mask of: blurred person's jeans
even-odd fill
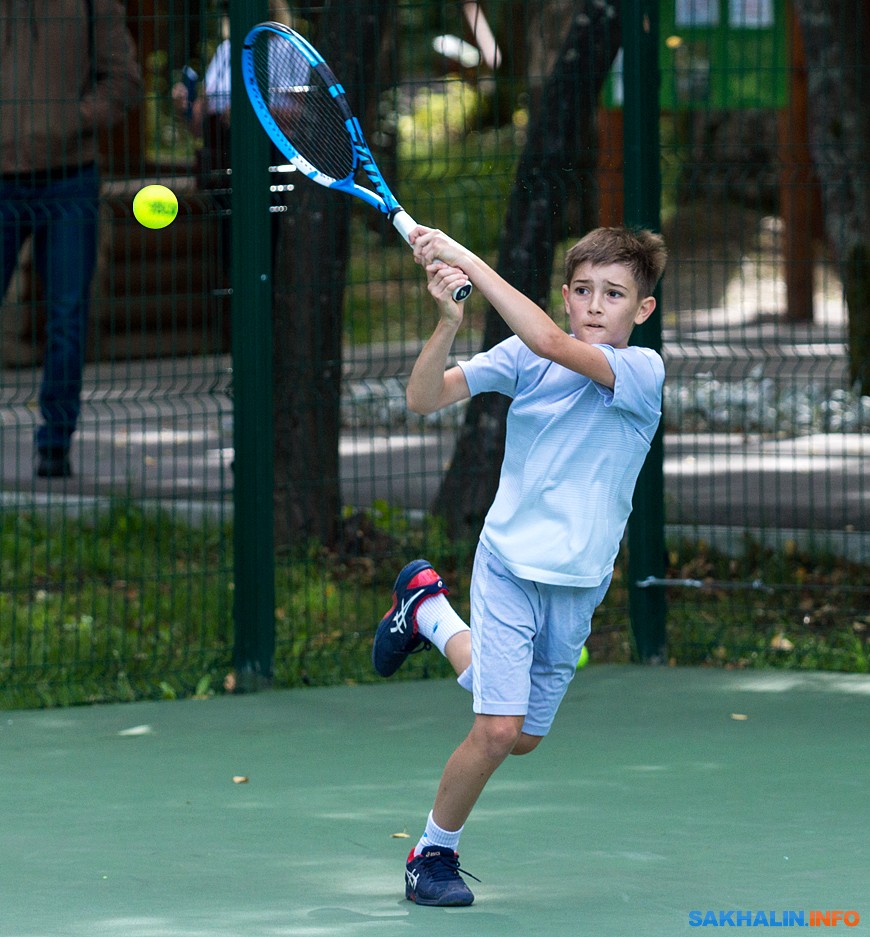
[[[56,170],[45,173],[0,176],[0,297],[6,292],[22,246],[28,237],[32,238],[33,263],[43,289],[47,311],[46,347],[43,374],[39,395],[39,406],[44,423],[37,429],[36,444],[39,450],[68,449],[79,418],[90,287],[96,265],[99,199],[99,178],[96,166],[87,166],[80,170]]]

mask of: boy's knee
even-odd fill
[[[529,735],[523,731],[511,752],[514,755],[524,755],[530,753],[539,745],[544,736]]]
[[[502,716],[491,716],[487,715],[477,717],[473,731],[480,743],[484,745],[489,756],[495,758],[501,758],[512,752],[522,737],[522,717]]]

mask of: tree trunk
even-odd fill
[[[817,175],[821,183],[826,233],[835,255],[842,278],[849,316],[848,333],[851,380],[865,393],[870,393],[870,183],[870,114],[867,104],[870,76],[867,53],[870,36],[870,2],[866,0],[794,0],[806,54],[810,119],[810,147]]]
[[[539,98],[539,108],[530,115],[527,142],[520,159],[504,225],[496,270],[506,279],[546,310],[549,302],[555,247],[568,229],[564,208],[573,190],[582,185],[587,196],[594,191],[595,148],[595,115],[599,94],[620,44],[618,8],[610,3],[586,0],[577,4],[565,39]],[[452,460],[433,505],[433,512],[444,517],[453,536],[476,536],[496,491],[503,454],[508,399],[498,394],[483,394],[471,399]],[[493,308],[488,309],[482,349],[488,349],[512,334]],[[587,206],[580,227],[586,227],[595,213],[586,198],[580,201]]]
[[[275,505],[275,544],[281,549],[313,538],[330,547],[338,540],[341,506],[339,450],[344,290],[349,256],[351,198],[300,179],[298,174],[293,180],[295,188],[285,199],[286,209],[276,251],[273,336]],[[381,48],[382,25],[394,11],[394,2],[350,0],[319,18],[314,41],[348,93],[352,109],[358,115],[375,112],[364,102],[379,90],[367,87],[377,72],[369,58]]]
[[[342,357],[342,307],[348,255],[350,200],[319,187],[301,182],[292,194],[293,203],[283,224],[278,246],[273,331],[275,508],[275,543],[280,548],[313,537],[325,543],[333,542],[340,505],[338,439]]]

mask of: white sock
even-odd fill
[[[473,692],[473,665],[469,665],[457,678],[457,682],[461,687],[469,692]]]
[[[416,621],[419,634],[436,647],[443,655],[448,641],[457,634],[468,629],[468,625],[457,615],[444,594],[440,594],[424,599],[416,609]]]
[[[415,856],[419,855],[427,848],[431,846],[442,846],[456,852],[464,826],[456,831],[446,831],[440,828],[434,821],[432,811],[430,811],[425,830],[414,851]]]

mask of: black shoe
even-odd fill
[[[374,639],[372,655],[374,670],[383,677],[391,676],[411,653],[429,646],[418,633],[416,621],[416,609],[424,599],[435,595],[448,593],[441,578],[426,559],[419,559],[407,565],[400,571],[394,586],[392,607],[380,622]]]
[[[437,906],[467,906],[473,903],[475,897],[460,875],[460,871],[479,882],[475,876],[460,868],[458,856],[453,850],[439,846],[429,846],[420,855],[414,858],[413,849],[406,864],[405,883],[405,898],[420,905]]]
[[[38,451],[37,468],[36,473],[38,477],[47,478],[64,478],[72,475],[68,450],[54,447]]]

